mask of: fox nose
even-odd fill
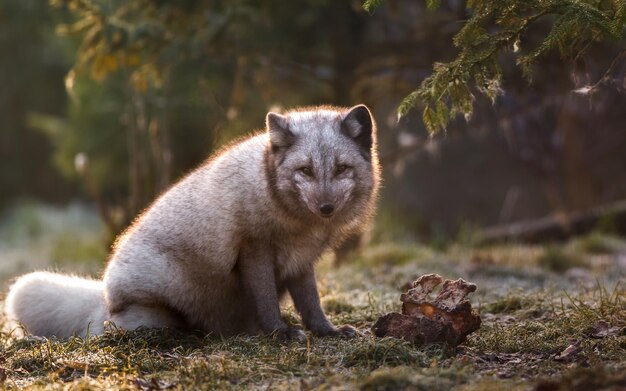
[[[320,211],[322,215],[323,216],[327,217],[331,215],[334,211],[334,207],[333,204],[327,203],[325,203],[320,206]]]

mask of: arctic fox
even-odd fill
[[[6,314],[12,325],[21,325],[29,333],[42,336],[98,335],[104,332],[106,320],[123,329],[170,327],[224,335],[274,333],[280,338],[301,340],[306,336],[299,327],[288,327],[281,317],[279,299],[288,291],[306,328],[317,335],[355,336],[352,326],[335,327],[326,317],[321,307],[314,272],[314,263],[325,250],[338,245],[346,237],[364,228],[374,212],[379,182],[379,167],[376,149],[376,125],[368,109],[363,104],[352,108],[318,107],[295,110],[282,115],[270,112],[266,117],[266,130],[234,144],[216,155],[162,194],[116,241],[102,281],[89,280],[46,272],[36,272],[22,276],[11,287],[6,300]]]

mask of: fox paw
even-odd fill
[[[359,334],[358,330],[354,327],[350,325],[345,325],[338,328],[337,327],[337,331],[336,335],[347,339],[351,339],[356,338]]]
[[[306,334],[301,328],[295,327],[287,327],[281,329],[275,330],[271,335],[273,339],[283,342],[289,342],[293,341],[302,343],[306,342],[307,338]]]
[[[357,337],[359,334],[358,330],[352,326],[348,325],[345,325],[340,327],[334,327],[330,329],[322,331],[314,331],[315,334],[319,336],[323,336],[340,337],[350,339]]]

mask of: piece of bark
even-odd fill
[[[455,347],[463,342],[470,333],[479,329],[481,321],[480,316],[471,308],[471,304],[465,297],[476,290],[476,285],[460,279],[455,281],[447,280],[436,274],[430,274],[419,277],[412,285],[408,292],[401,294],[402,308],[402,313],[391,313],[379,318],[373,327],[374,334],[379,337],[388,336],[405,339],[419,345],[434,343],[446,343]],[[434,300],[430,300],[430,294],[443,282],[442,288]]]

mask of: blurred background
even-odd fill
[[[435,247],[467,237],[480,230],[549,217],[593,212],[600,205],[612,205],[626,198],[626,67],[622,56],[625,42],[602,43],[590,48],[585,59],[563,59],[555,52],[541,59],[530,84],[515,65],[512,55],[502,53],[503,93],[493,105],[488,99],[477,97],[474,114],[468,121],[459,117],[443,132],[429,136],[418,109],[398,120],[397,105],[432,72],[433,63],[452,60],[457,52],[451,40],[468,16],[464,1],[443,1],[438,10],[428,10],[421,0],[389,0],[370,15],[363,10],[361,1],[212,1],[190,0],[76,1],[0,0],[0,280],[43,265],[89,272],[101,268],[113,239],[155,196],[225,143],[262,126],[266,112],[305,105],[328,104],[343,105],[368,104],[377,119],[384,180],[379,216],[370,240],[393,240],[426,243]],[[604,213],[592,222],[619,230],[620,208]],[[574,93],[574,89],[603,80],[593,94]],[[540,26],[536,32],[538,42],[545,33]],[[497,236],[510,231],[495,229]]]

